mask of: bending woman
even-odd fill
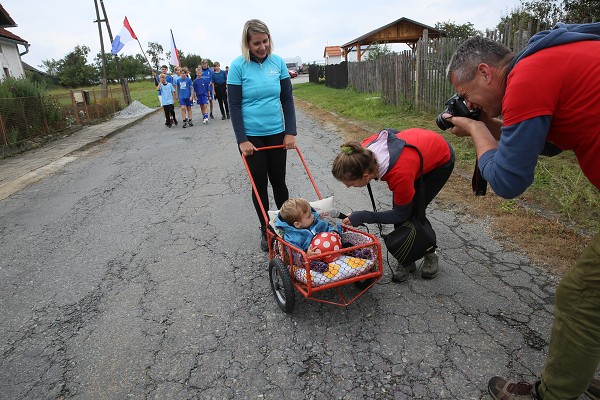
[[[420,175],[420,159],[416,149],[405,147],[403,141],[418,148],[423,157],[425,196],[426,206],[432,201],[447,181],[454,167],[455,158],[451,145],[440,135],[432,131],[417,128],[413,128],[398,132],[388,129],[369,137],[362,142],[352,141],[343,144],[340,152],[333,162],[332,175],[348,187],[365,187],[372,179],[385,181],[392,193],[392,209],[378,212],[368,211],[354,211],[343,220],[344,224],[355,226],[367,223],[393,224],[396,228],[410,218],[415,210],[415,195]],[[438,273],[438,257],[436,253],[430,253],[425,256],[420,275],[425,279],[434,279]],[[406,281],[410,272],[417,270],[414,262],[407,265],[397,265],[392,279],[396,282]]]

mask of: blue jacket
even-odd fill
[[[342,233],[341,227],[338,223],[337,227],[333,227],[319,217],[316,211],[311,208],[314,218],[314,222],[309,228],[299,229],[282,220],[278,213],[275,226],[284,230],[284,240],[289,243],[305,251],[308,249],[313,238],[317,233],[328,232],[336,232],[340,234]]]

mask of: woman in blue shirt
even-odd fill
[[[245,23],[242,34],[242,55],[236,58],[231,64],[227,79],[230,111],[233,126],[240,152],[246,156],[248,165],[266,212],[269,208],[268,185],[270,180],[276,205],[279,209],[289,196],[286,180],[286,150],[295,148],[296,121],[291,82],[287,67],[282,58],[272,53],[273,45],[268,27],[260,20],[252,19]],[[268,252],[268,245],[265,231],[268,221],[264,221],[258,201],[252,191],[253,203],[261,225],[261,249]],[[284,144],[284,149],[257,151],[257,148]]]

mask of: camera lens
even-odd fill
[[[442,117],[443,113],[448,113],[448,110],[445,110],[437,116],[435,121],[438,127],[442,130],[446,130],[451,128],[454,127],[454,123],[453,125],[449,120]]]

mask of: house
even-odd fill
[[[326,46],[324,50],[325,65],[336,64],[338,64],[342,62],[342,53],[343,55],[342,48],[339,46]]]
[[[6,77],[23,78],[25,75],[22,63],[21,56],[27,53],[29,49],[29,43],[25,40],[14,34],[6,29],[4,28],[14,27],[18,26],[1,4],[0,3],[0,80],[4,80]],[[18,45],[24,46],[25,51],[20,54]]]

